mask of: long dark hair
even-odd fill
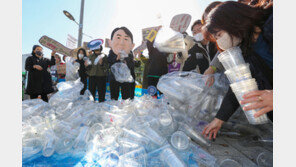
[[[241,47],[244,55],[248,55],[250,49],[252,49],[254,28],[255,26],[262,27],[265,22],[271,13],[272,11],[264,9],[263,7],[255,7],[240,3],[238,2],[228,1],[223,3],[222,3],[212,10],[209,14],[207,20],[206,18],[206,23],[203,27],[203,31],[209,32],[211,34],[216,34],[218,31],[223,30],[227,32],[231,35],[242,39]]]
[[[80,48],[77,52],[77,58],[80,52],[81,49],[84,55],[84,57],[87,56],[86,51],[84,48]]]
[[[220,1],[217,1],[210,3],[204,11],[204,14],[203,12],[201,23],[202,21],[202,25],[205,25],[205,21],[208,15],[211,11],[213,9],[217,6],[223,2]],[[216,46],[219,51],[222,52],[223,50],[219,48],[214,37],[208,32],[206,31],[202,31],[202,33],[204,37],[204,39],[212,42],[215,43]]]
[[[210,3],[205,10],[202,16],[202,21],[201,19],[202,24],[205,24],[205,19],[206,21],[207,16],[213,8],[214,8],[218,5],[222,3],[221,1],[217,1]]]

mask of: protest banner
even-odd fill
[[[159,29],[159,26],[156,27],[151,27],[142,29],[142,37],[143,41],[148,40],[146,38],[149,34],[151,31],[152,30],[156,31],[157,33]]]
[[[157,31],[153,29],[152,29],[146,38],[148,40],[151,42],[153,42],[153,41],[155,38],[157,34]]]
[[[69,34],[68,34],[67,38],[66,47],[67,47],[71,49],[75,49],[77,46],[77,39],[72,36]]]
[[[182,33],[186,31],[190,23],[191,19],[191,15],[187,14],[177,14],[179,15],[175,15],[172,19],[170,24],[170,28],[171,28],[176,31]]]
[[[61,55],[73,56],[72,51],[72,50],[66,47],[60,43],[53,39],[49,37],[44,35],[45,36],[42,36],[39,40],[40,44],[49,49],[57,52],[58,53],[63,54]]]

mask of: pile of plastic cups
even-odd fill
[[[194,72],[183,72],[175,71],[162,76],[159,80],[157,85],[157,89],[163,93],[173,108],[180,111],[194,119],[209,121],[213,119],[221,105],[223,99],[229,87],[227,79],[225,75],[221,73],[217,73],[212,76],[215,77],[215,83],[210,88],[205,85],[208,76],[202,75],[198,73]]]
[[[52,166],[58,165],[59,161],[67,160],[67,164],[61,166],[73,166],[70,162],[72,158],[80,159],[82,166],[116,166],[120,167],[135,166],[188,166],[188,164],[194,162],[196,166],[201,166],[212,167],[217,163],[217,159],[200,147],[209,147],[211,143],[198,130],[195,125],[198,120],[192,121],[186,115],[181,113],[170,106],[165,99],[154,99],[150,96],[146,95],[133,100],[111,101],[107,101],[103,103],[94,103],[88,98],[92,97],[87,89],[84,95],[79,95],[83,85],[79,80],[76,81],[68,81],[57,85],[59,91],[50,98],[49,103],[44,102],[39,99],[26,100],[22,102],[23,114],[23,129],[22,146],[23,166],[30,165],[40,158],[45,160],[39,161],[38,165],[47,167],[46,160],[51,159]]]
[[[251,91],[258,90],[258,86],[255,79],[253,78],[252,77],[248,63],[245,63],[244,58],[243,58],[241,49],[238,47],[233,47],[231,48],[226,50],[219,55],[218,56],[219,61],[220,61],[225,69],[225,73],[231,84],[230,86],[232,90],[236,96],[237,100],[239,101],[243,100],[242,96],[247,93]],[[266,114],[263,115],[259,117],[255,118],[254,115],[260,109],[252,109],[254,110],[244,111],[244,112],[250,124],[264,124],[268,122],[268,119]],[[241,105],[242,109],[245,106],[250,105],[251,104],[245,104],[245,105]]]

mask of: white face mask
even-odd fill
[[[194,37],[195,40],[198,41],[202,41],[204,39],[202,33],[197,33]]]
[[[78,57],[80,60],[82,59],[84,55],[83,54],[79,54]]]
[[[233,35],[231,39],[231,37],[226,31],[217,41],[217,43],[219,47],[220,48],[224,50],[226,50],[230,48],[238,45],[241,41],[241,39],[234,36]]]

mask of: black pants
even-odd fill
[[[127,100],[125,99],[131,98],[131,83],[121,83],[114,80],[111,80],[110,83],[110,89],[111,99],[114,100],[118,100],[120,88],[121,88],[122,99]]]
[[[129,83],[130,87],[130,98],[133,99],[134,99],[135,91],[135,87],[136,85],[134,81],[133,83]]]
[[[81,81],[84,85],[84,86],[80,92],[80,95],[83,95],[85,92],[87,88],[87,77],[81,77]]]
[[[103,102],[105,101],[106,87],[106,76],[98,77],[100,76],[90,76],[89,79],[89,89],[91,93],[94,98],[95,101],[96,90],[98,90],[99,102]]]
[[[157,88],[157,83],[158,85],[159,78],[152,77],[148,77],[148,87],[151,86],[155,86],[153,87]],[[157,96],[157,92],[153,95],[151,96]],[[161,92],[157,89],[159,92],[159,94],[162,94],[162,92]]]
[[[41,95],[41,99],[46,102],[48,102],[48,98],[47,94],[42,93]],[[38,98],[39,94],[32,94],[34,95],[30,95],[30,99],[34,99]]]

